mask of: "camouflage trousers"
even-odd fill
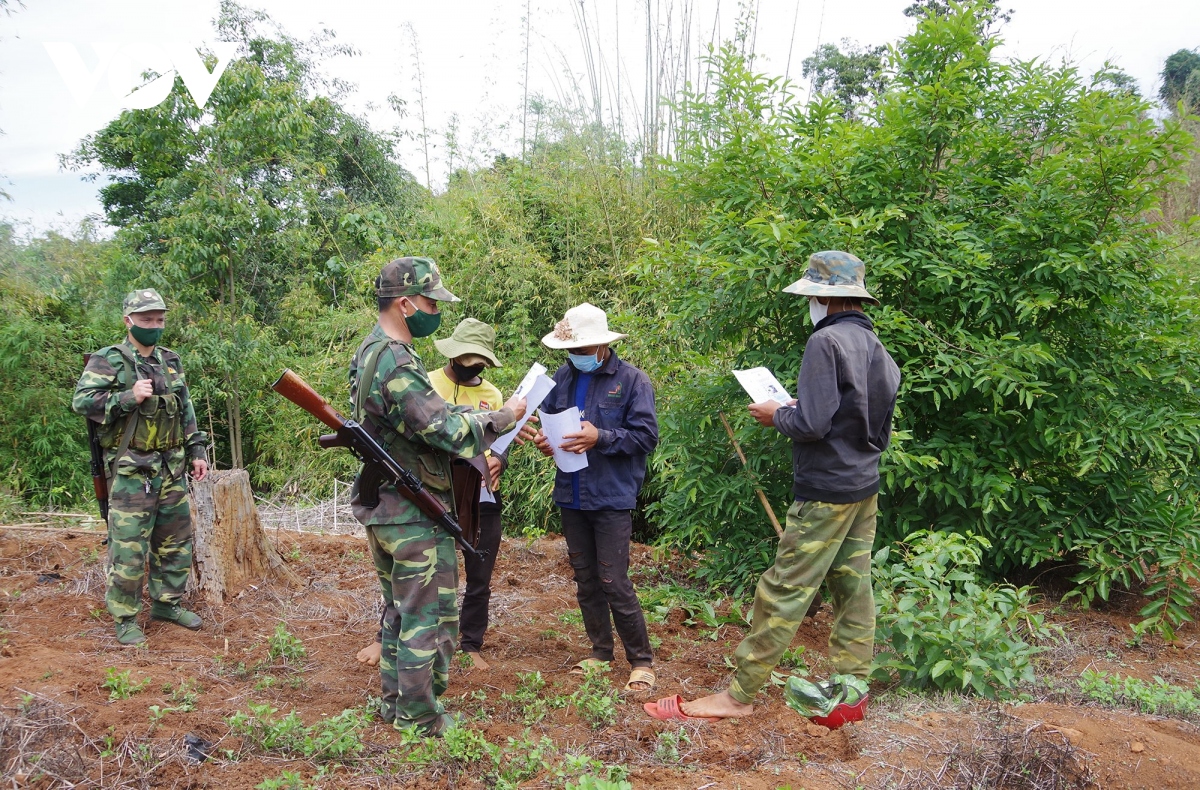
[[[458,636],[457,583],[457,562],[454,539],[448,534],[427,521],[412,524],[368,526],[367,535],[385,603],[382,625],[380,670],[382,683],[382,718],[402,726],[416,724],[429,733],[440,731],[444,709],[438,699],[448,687],[450,663]]]
[[[786,526],[773,566],[762,575],[756,588],[751,630],[735,651],[735,675],[728,692],[734,699],[749,705],[770,676],[792,641],[822,580],[826,581],[832,597],[834,620],[829,640],[830,656],[837,673],[866,677],[873,658],[875,607],[871,584],[871,551],[873,546],[877,512],[877,494],[852,504],[835,504],[812,501],[795,502],[787,513]]]
[[[151,600],[170,604],[177,603],[183,597],[192,563],[192,528],[185,480],[176,480],[170,474],[147,478],[139,475],[117,474],[111,483],[108,534],[109,541],[106,604],[109,613],[118,621],[135,618],[142,608],[141,593],[147,558],[149,562],[148,594]]]

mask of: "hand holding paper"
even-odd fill
[[[587,454],[568,451],[562,448],[567,434],[580,433],[582,428],[579,408],[572,407],[557,414],[548,414],[543,411],[539,412],[545,443],[549,446],[558,468],[565,472],[574,472],[588,467]],[[540,441],[538,447],[543,447]]]
[[[505,452],[513,440],[519,435],[523,435],[522,431],[530,417],[543,401],[546,396],[554,386],[554,381],[545,375],[547,369],[538,363],[534,363],[514,393],[514,397],[523,397],[527,405],[527,411],[524,417],[518,420],[514,428],[499,437],[493,444],[491,448],[493,452],[498,454]]]
[[[781,405],[789,405],[793,400],[784,387],[766,367],[757,367],[746,370],[734,370],[733,374],[749,395],[754,403],[758,404],[767,401],[773,401]]]

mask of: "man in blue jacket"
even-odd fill
[[[610,663],[614,657],[613,624],[619,636],[632,669],[625,691],[649,691],[653,686],[652,653],[643,612],[628,573],[633,511],[646,471],[648,455],[659,443],[654,391],[646,373],[619,358],[608,345],[627,336],[609,331],[605,312],[587,302],[570,310],[542,341],[548,348],[566,350],[570,359],[554,373],[555,385],[541,409],[554,414],[576,406],[581,411],[581,431],[565,434],[561,450],[587,455],[588,466],[579,472],[556,471],[554,501],[561,508],[562,527],[577,588],[577,598],[593,651],[570,670],[582,675],[589,666]],[[540,430],[534,442],[547,457],[554,451]]]

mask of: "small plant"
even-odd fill
[[[606,778],[601,778],[588,774],[580,777],[576,783],[568,782],[566,785],[566,790],[633,790],[632,784],[623,779],[617,780],[613,780]]]
[[[260,691],[272,689],[277,683],[277,679],[272,675],[268,674],[260,677],[256,682],[253,689]]]
[[[611,724],[616,720],[617,712],[615,701],[615,693],[607,676],[610,670],[608,664],[598,664],[586,667],[583,681],[569,699],[581,717],[596,729]]]
[[[194,711],[198,704],[199,696],[204,690],[194,679],[186,679],[177,687],[164,686],[164,693],[168,694],[168,699],[174,704],[171,710],[182,713],[189,713]]]
[[[276,627],[274,632],[268,641],[268,655],[273,660],[281,659],[286,662],[297,662],[306,657],[307,652],[302,642],[288,631],[285,624],[281,622]]]
[[[534,740],[527,729],[520,738],[508,737],[508,745],[504,752],[505,758],[499,766],[494,787],[498,790],[516,790],[524,783],[551,769],[551,761],[558,754],[557,749],[549,737],[543,735],[540,739]]]
[[[1078,681],[1079,688],[1087,699],[1112,707],[1127,707],[1143,713],[1193,719],[1200,718],[1200,684],[1190,689],[1169,684],[1157,675],[1151,682],[1132,677],[1121,678],[1117,675],[1088,669],[1083,671]]]
[[[353,549],[344,554],[345,560],[356,563],[360,563],[365,560],[365,555],[361,550]]]
[[[287,557],[291,562],[300,562],[303,556],[302,553],[301,548],[298,543],[293,543]]]
[[[128,698],[146,689],[152,682],[149,677],[137,683],[133,682],[131,678],[131,670],[126,670],[119,672],[114,668],[106,668],[106,678],[102,685],[103,689],[109,691],[109,700],[114,701]]]
[[[1042,640],[1052,637],[1056,630],[1045,624],[1043,615],[1034,612],[1032,588],[1007,585],[983,586],[977,579],[975,569],[982,563],[983,551],[992,545],[986,538],[972,534],[918,531],[911,534],[894,559],[891,546],[885,546],[873,558],[877,617],[876,642],[887,646],[876,656],[873,677],[889,680],[895,673],[906,686],[975,691],[988,698],[1013,699],[1019,683],[1034,681],[1032,657],[1045,649],[1029,644],[1025,639]]]
[[[322,718],[310,726],[305,726],[295,710],[282,717],[276,717],[277,709],[269,705],[249,703],[248,712],[238,711],[226,720],[233,734],[243,737],[244,745],[262,751],[317,760],[342,760],[358,755],[363,749],[361,736],[369,721],[369,716],[363,708],[350,708],[335,716]]]
[[[152,735],[155,730],[162,719],[168,711],[173,710],[170,708],[163,708],[158,705],[151,705],[148,709],[150,716],[149,723],[148,736]]]
[[[690,738],[685,729],[681,728],[677,731],[665,730],[658,733],[654,753],[654,759],[663,764],[679,764],[682,759],[681,747],[691,744]]]
[[[582,612],[577,609],[572,609],[561,612],[557,616],[558,621],[566,625],[582,628],[583,624]]]
[[[92,546],[80,549],[82,560],[86,565],[94,564],[100,560],[100,553],[97,547]]]
[[[539,671],[525,673],[517,672],[518,684],[514,692],[502,694],[501,701],[511,703],[517,707],[525,724],[531,725],[541,721],[552,707],[564,706],[567,702],[561,698],[548,698],[544,691],[547,683]]]
[[[278,777],[268,778],[256,786],[256,790],[309,790],[309,786],[304,783],[300,774],[295,772],[283,771]]]
[[[798,674],[803,675],[807,675],[810,670],[806,660],[803,656],[805,649],[804,645],[800,645],[785,650],[780,661],[780,666],[793,670]]]

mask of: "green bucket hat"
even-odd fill
[[[490,325],[473,318],[465,318],[457,324],[451,337],[434,341],[435,348],[450,360],[469,354],[481,355],[490,362],[493,367],[503,367],[494,353],[495,331]]]
[[[835,296],[858,297],[879,306],[879,300],[872,296],[865,288],[865,264],[853,254],[842,251],[821,251],[811,255],[805,275],[800,279],[784,288],[784,292],[812,297],[826,297]]]
[[[442,286],[440,271],[432,259],[424,257],[403,257],[392,261],[385,265],[375,283],[375,292],[377,297],[389,297],[412,296],[422,294],[434,300],[449,302],[459,302],[459,298]]]
[[[161,295],[154,289],[142,289],[128,293],[123,302],[123,316],[128,316],[134,313],[154,311],[166,311],[167,307]]]

